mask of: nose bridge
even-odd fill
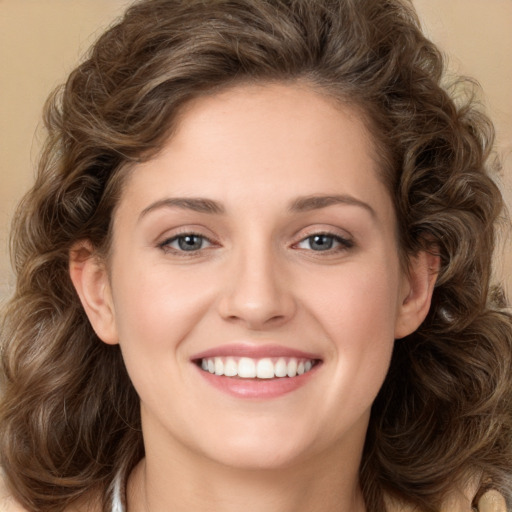
[[[254,329],[261,328],[269,323],[274,324],[288,320],[293,314],[294,304],[291,290],[284,274],[279,256],[271,243],[262,239],[254,240],[234,249],[231,261],[231,268],[226,279],[225,292],[221,300],[221,313],[224,318],[239,321]]]

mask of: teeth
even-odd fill
[[[296,376],[298,363],[296,359],[290,359],[287,365],[287,373],[288,377],[292,377]]]
[[[274,378],[275,374],[274,369],[274,365],[269,357],[264,359],[260,359],[257,363],[256,368],[256,376],[261,379],[269,379]]]
[[[221,358],[220,357],[216,357],[214,360],[214,364],[215,372],[216,375],[224,375],[224,364]]]
[[[238,375],[238,365],[236,361],[232,358],[227,358],[226,362],[224,366],[224,375],[229,376],[234,376]]]
[[[256,365],[254,360],[249,358],[241,358],[238,363],[238,376],[244,378],[252,378],[256,377]]]
[[[274,370],[276,378],[277,377],[286,377],[287,375],[287,364],[285,360],[286,359],[281,358],[276,362]]]
[[[239,358],[231,357],[214,357],[201,359],[200,365],[203,370],[219,376],[235,377],[251,379],[255,378],[266,379],[289,377],[295,377],[303,374],[311,370],[314,365],[314,361],[294,358],[279,358],[275,359],[269,358],[255,359],[244,357]]]

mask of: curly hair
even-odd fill
[[[2,327],[0,427],[0,462],[16,498],[31,512],[63,511],[69,504],[95,490],[107,511],[113,477],[120,469],[126,473],[144,456],[138,397],[126,372],[119,348],[101,343],[89,323],[70,280],[68,268],[70,250],[77,241],[88,239],[98,251],[108,251],[113,213],[130,163],[151,159],[169,136],[184,105],[191,99],[241,83],[304,81],[316,90],[356,107],[362,114],[380,152],[382,176],[394,202],[399,227],[400,249],[404,261],[419,250],[435,251],[442,259],[429,316],[415,333],[396,342],[389,373],[373,407],[359,476],[369,512],[386,511],[385,496],[395,497],[428,512],[435,512],[454,487],[476,476],[481,491],[493,486],[512,505],[512,320],[510,314],[492,302],[490,292],[491,266],[497,223],[503,210],[502,198],[487,169],[494,128],[470,98],[458,103],[442,84],[444,66],[440,51],[422,34],[416,14],[407,0],[142,0],[131,6],[121,20],[100,37],[85,61],[72,72],[65,86],[51,96],[44,111],[48,136],[35,183],[21,203],[13,223],[11,245],[13,265],[17,276],[16,290],[4,313]]]

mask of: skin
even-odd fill
[[[409,273],[400,268],[396,234],[396,221],[391,199],[380,178],[372,141],[356,108],[339,105],[304,85],[244,85],[189,103],[175,132],[155,158],[130,170],[114,219],[112,251],[108,263],[99,260],[86,240],[78,248],[91,252],[89,258],[71,257],[70,274],[93,326],[103,342],[120,345],[131,379],[140,396],[146,457],[133,471],[128,484],[128,511],[247,511],[290,512],[365,511],[358,483],[358,470],[372,403],[387,373],[394,340],[415,331],[428,312],[438,260],[424,252],[411,259]],[[315,353],[322,362],[304,386],[272,399],[247,399],[231,396],[209,385],[191,359],[196,353],[228,343],[241,343],[252,346],[275,345]],[[222,213],[200,212],[168,199],[180,197],[213,200]],[[178,237],[189,233],[200,235],[201,248],[187,252],[180,250]],[[322,233],[333,248],[321,251],[311,237]],[[336,200],[313,203],[298,199],[337,196]]]

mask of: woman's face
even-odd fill
[[[400,271],[393,203],[379,177],[370,138],[356,109],[336,107],[330,99],[299,85],[242,86],[191,102],[183,113],[177,130],[155,159],[135,166],[127,180],[114,219],[113,246],[108,275],[97,276],[105,303],[97,316],[89,314],[98,333],[108,343],[119,343],[131,378],[140,398],[147,453],[188,454],[196,459],[241,467],[283,467],[327,453],[359,456],[368,422],[371,406],[387,372],[394,339],[412,331],[405,316],[412,283]]]

